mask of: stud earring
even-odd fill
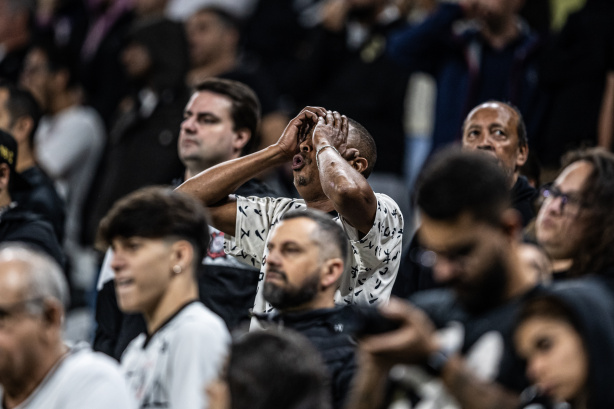
[[[182,267],[179,265],[174,265],[172,269],[175,274],[180,274],[182,271]]]

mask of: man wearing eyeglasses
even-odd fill
[[[614,212],[612,208],[614,201],[614,154],[598,148],[570,152],[565,158],[563,169],[552,185],[546,186],[541,190],[543,202],[536,219],[536,237],[538,242],[555,262],[561,274],[555,274],[555,278],[574,277],[597,273],[603,277],[610,277],[606,283],[614,290]]]
[[[68,301],[67,285],[59,266],[50,257],[19,244],[4,244],[0,249],[0,395],[1,407],[7,409],[109,409],[127,409],[135,406],[118,366],[113,360],[102,354],[91,352],[87,346],[68,347],[62,340],[62,325]]]

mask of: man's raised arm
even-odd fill
[[[237,188],[260,173],[289,161],[296,154],[299,135],[305,128],[306,123],[312,123],[317,121],[319,115],[325,115],[325,109],[314,107],[306,107],[293,119],[289,123],[277,143],[252,154],[225,162],[210,168],[187,180],[176,189],[189,194],[201,200],[208,209],[211,216],[213,226],[227,234],[234,236],[236,221],[236,203],[230,196]]]
[[[377,205],[377,200],[373,191],[366,179],[361,173],[368,167],[368,161],[359,150],[355,148],[357,135],[349,137],[349,122],[347,118],[336,112],[328,112],[325,116],[319,118],[313,134],[313,146],[316,153],[316,160],[323,192],[332,202],[337,212],[364,236],[368,233],[374,222]]]

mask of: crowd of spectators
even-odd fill
[[[614,2],[605,0],[0,0],[0,242],[0,276],[0,397],[5,408],[75,407],[262,408],[283,404],[283,408],[564,408],[613,408],[614,396],[607,384],[609,364],[614,364],[614,138]],[[80,309],[92,318],[76,338],[120,362],[121,367],[85,346],[65,344],[60,330],[66,316]],[[85,385],[71,394],[63,380]],[[248,345],[261,345],[262,356],[252,354]]]

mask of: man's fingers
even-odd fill
[[[342,132],[346,135],[349,135],[349,122],[348,118],[344,115],[342,115],[341,118],[341,128]]]
[[[348,161],[355,159],[359,156],[359,151],[355,148],[349,148],[344,152],[343,157]]]
[[[334,121],[333,125],[336,127],[340,128],[342,123],[341,116],[338,111],[334,111],[333,114]]]

